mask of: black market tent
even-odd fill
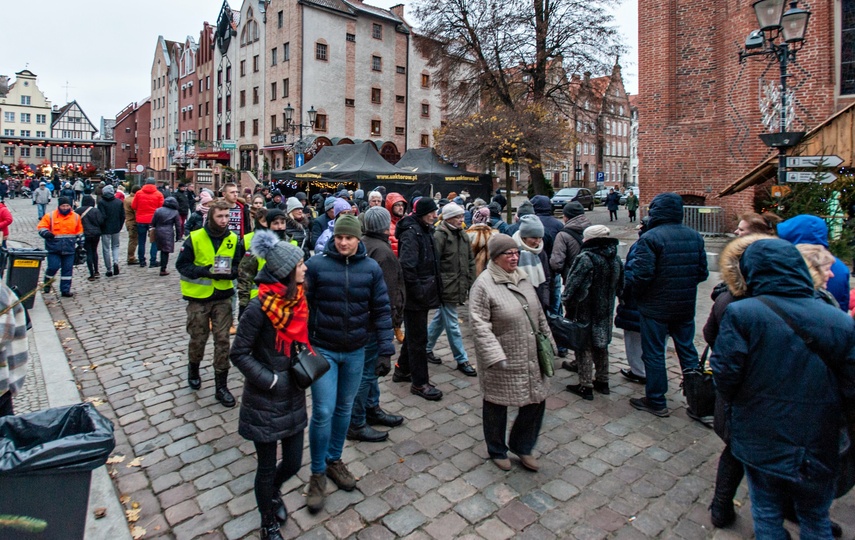
[[[492,187],[491,175],[474,173],[462,170],[442,162],[434,149],[430,148],[409,149],[396,164],[397,168],[415,173],[418,177],[419,184],[431,184],[433,192],[439,191],[444,196],[451,192],[459,193],[465,189],[469,192],[472,199],[479,197],[489,201],[491,197]]]
[[[357,183],[365,192],[378,186],[385,186],[388,192],[397,192],[409,198],[414,191],[418,190],[427,195],[430,191],[430,184],[420,182],[416,174],[400,169],[386,161],[371,144],[362,143],[333,146],[325,146],[308,162],[300,167],[288,170],[272,172],[273,181],[295,182],[313,191],[319,189],[332,189],[337,183]]]

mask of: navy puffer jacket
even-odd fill
[[[269,318],[262,310],[258,298],[251,300],[242,316],[230,352],[230,360],[243,375],[245,380],[241,403],[238,432],[244,438],[258,442],[274,442],[298,433],[306,427],[307,419],[305,391],[295,385],[290,375],[291,357],[276,349],[277,333]],[[268,273],[266,269],[262,269],[255,280],[260,283],[275,283],[276,279]],[[274,374],[278,377],[274,386]]]
[[[625,283],[624,289],[618,297],[619,303],[616,309],[616,314],[614,323],[615,327],[628,331],[636,332],[640,332],[640,317],[638,309],[638,304],[635,293],[629,285]],[[631,257],[636,244],[632,245],[627,256],[627,261]]]
[[[336,248],[334,241],[329,241],[322,254],[317,254],[307,261],[306,284],[306,295],[309,306],[309,335],[312,346],[334,351],[351,352],[364,346],[377,339],[379,356],[392,356],[396,352],[392,343],[392,327],[390,303],[382,270],[375,260],[368,257],[365,246],[360,242],[356,254],[349,257],[342,256]]]
[[[727,305],[713,352],[711,364],[718,392],[731,404],[732,452],[740,461],[765,473],[793,481],[827,480],[835,475],[837,467],[843,406],[855,407],[855,324],[846,314],[814,296],[813,282],[799,252],[784,239],[757,240],[746,249],[739,264],[748,286],[747,298]],[[807,335],[812,337],[826,360],[836,366],[839,380],[826,365],[782,319],[759,300],[760,295],[777,304]]]
[[[695,318],[697,285],[706,280],[709,274],[703,239],[697,232],[682,224],[683,210],[682,200],[677,193],[663,193],[656,196],[651,203],[649,213],[649,229],[638,240],[626,263],[626,282],[635,292],[641,315],[661,321],[681,321]]]

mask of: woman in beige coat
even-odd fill
[[[501,470],[511,470],[508,449],[518,456],[523,467],[536,472],[540,466],[532,453],[536,444],[545,411],[546,385],[539,366],[535,337],[526,312],[530,313],[540,332],[551,335],[546,317],[539,304],[537,294],[523,271],[518,269],[519,248],[510,236],[495,233],[488,243],[489,261],[485,270],[476,280],[470,292],[469,307],[481,388],[483,395],[483,428],[489,456]],[[506,445],[507,406],[515,406],[520,408]]]

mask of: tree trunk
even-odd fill
[[[511,197],[512,182],[510,174],[510,165],[507,161],[505,163],[506,185],[505,189],[507,202],[506,210],[507,220],[508,225],[512,223],[512,195]]]
[[[539,153],[531,153],[526,156],[529,160],[528,168],[530,177],[530,183],[534,195],[548,195],[547,184],[546,186],[542,165],[542,161]]]

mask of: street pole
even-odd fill
[[[780,133],[785,133],[787,130],[787,86],[789,54],[789,46],[786,42],[781,45],[775,47],[779,62],[780,70],[781,112],[780,110]],[[778,156],[778,185],[785,185],[787,176],[786,167],[787,151],[786,147],[780,146]]]

